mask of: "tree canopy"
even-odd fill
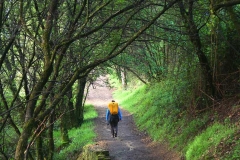
[[[239,10],[240,0],[195,1],[191,0],[151,0],[147,1],[141,0],[101,0],[97,1],[89,0],[28,0],[12,1],[1,0],[0,5],[0,76],[0,112],[0,130],[1,134],[5,134],[3,131],[9,128],[17,135],[16,144],[8,149],[1,147],[0,152],[5,159],[12,158],[11,152],[15,150],[15,159],[32,159],[35,155],[42,160],[46,154],[48,159],[52,159],[54,147],[52,131],[55,119],[62,118],[62,127],[63,133],[67,127],[64,122],[70,121],[70,117],[59,116],[70,111],[74,113],[74,117],[71,122],[76,126],[80,125],[83,119],[83,106],[86,83],[92,81],[99,68],[116,67],[120,78],[125,76],[127,72],[131,72],[143,82],[148,83],[159,81],[168,76],[184,75],[193,81],[200,82],[201,95],[206,95],[212,100],[217,101],[228,95],[232,95],[238,91],[239,87],[236,88],[239,75],[239,39],[240,35]],[[48,152],[43,154],[40,145],[33,145],[35,141],[43,141],[42,135],[48,133]],[[31,147],[35,147],[36,152],[31,151]],[[7,146],[10,142],[5,142]]]

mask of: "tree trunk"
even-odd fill
[[[179,4],[180,11],[183,19],[184,20],[184,24],[187,30],[189,38],[191,42],[195,47],[196,48],[196,52],[201,68],[203,74],[207,83],[205,87],[209,89],[209,92],[208,92],[214,99],[218,99],[221,98],[220,93],[218,93],[218,92],[215,85],[214,84],[212,71],[209,63],[207,58],[205,54],[202,50],[202,45],[201,40],[199,35],[199,31],[194,21],[193,16],[193,1],[189,1],[188,7],[188,12],[186,11],[182,1],[180,1]]]
[[[36,140],[36,159],[39,160],[44,160],[43,153],[43,148],[42,139],[42,135],[39,135],[37,139]]]
[[[22,132],[19,138],[18,143],[16,149],[15,156],[15,160],[20,160],[27,159],[27,154],[24,153],[27,148],[28,140],[28,139],[31,135],[31,133],[35,124],[34,118],[29,119],[26,123],[25,121]]]
[[[115,65],[115,68],[116,74],[118,78],[119,82],[121,82],[121,67],[117,65]]]
[[[68,125],[70,129],[71,128],[75,126],[74,123],[75,125],[75,120],[74,116],[70,116],[73,115],[74,115],[74,105],[72,100],[73,96],[72,93],[73,95],[72,91],[72,87],[67,93],[66,96],[68,97],[67,104],[67,105],[69,109],[69,116],[70,114],[69,119],[70,124]]]
[[[61,119],[61,124],[60,129],[61,127],[61,137],[63,144],[64,145],[68,144],[70,140],[68,135],[68,131],[67,127],[68,123],[67,122],[67,118],[66,114],[64,114]]]
[[[59,109],[60,110],[62,114],[60,124],[61,137],[63,144],[64,145],[68,144],[70,140],[68,134],[68,128],[69,123],[68,119],[69,121],[68,117],[69,119],[68,113],[69,115],[68,108],[66,105],[67,99],[65,98],[64,97],[61,101]]]
[[[49,125],[50,125],[48,129],[48,137],[49,141],[48,146],[48,158],[46,159],[51,160],[53,159],[54,151],[54,141],[53,136],[54,120],[54,116],[55,112],[53,110],[53,112],[50,116],[49,121]]]
[[[83,104],[84,92],[85,86],[87,81],[87,77],[88,76],[84,77],[78,80],[77,96],[75,97],[77,97],[75,106],[76,110],[76,114],[75,117],[77,124],[76,122],[76,126],[78,126],[82,124],[84,116],[83,114],[84,108]]]
[[[122,87],[125,91],[127,88],[127,81],[126,72],[125,68],[121,67],[120,69],[121,73],[121,77]]]

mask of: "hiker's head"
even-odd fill
[[[112,102],[115,102],[115,100],[112,100]]]

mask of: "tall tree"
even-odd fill
[[[1,72],[6,71],[11,72],[7,67],[6,54],[12,53],[12,56],[15,61],[10,61],[17,76],[13,77],[12,82],[15,83],[17,91],[13,99],[8,99],[9,107],[4,109],[2,116],[22,107],[21,113],[24,114],[23,122],[19,114],[17,118],[22,123],[16,125],[21,129],[16,148],[15,159],[28,159],[33,153],[30,149],[38,136],[38,147],[42,145],[41,134],[44,133],[42,129],[49,129],[49,137],[52,145],[52,128],[48,125],[52,125],[52,117],[53,112],[62,111],[57,109],[60,103],[76,81],[86,76],[97,66],[119,55],[135,40],[145,31],[162,15],[178,1],[176,0],[169,2],[162,1],[157,5],[151,1],[145,2],[143,0],[133,1],[115,1],[111,0],[97,1],[90,1],[86,0],[80,1],[63,1],[59,0],[45,1],[25,1],[21,0],[15,5],[14,1],[7,2],[14,8],[7,9],[11,15],[11,21],[16,27],[7,31],[14,34],[15,43],[13,43],[12,38],[8,39],[5,51],[1,59]],[[134,24],[134,16],[144,7],[154,6],[159,10],[151,16],[151,20],[139,26],[133,30],[125,31],[127,27]],[[3,88],[4,97],[8,88]],[[5,86],[7,81],[3,81],[1,85]],[[51,151],[55,147],[49,145]],[[45,127],[41,126],[44,124],[49,124]],[[52,155],[49,151],[49,159]],[[74,51],[72,55],[70,48]],[[6,27],[10,24],[6,22]],[[21,31],[19,28],[19,23],[21,26]],[[11,82],[10,87],[14,86]],[[21,69],[16,69],[20,66]]]

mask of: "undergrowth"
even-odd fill
[[[97,117],[97,113],[92,105],[85,105],[84,120],[84,121],[80,128],[74,128],[69,130],[68,133],[71,143],[68,145],[62,148],[54,154],[54,159],[63,160],[68,159],[72,159],[76,157],[80,152],[80,149],[85,145],[94,143],[94,139],[96,136],[95,132],[94,131],[94,127],[93,118]],[[62,146],[63,141],[62,143],[61,139],[57,138],[55,141],[56,148],[58,148],[61,146]],[[57,130],[55,131],[54,132],[54,137],[60,137],[61,137],[60,132],[61,131]]]
[[[212,120],[209,112],[191,116],[182,105],[184,101],[183,97],[187,98],[190,92],[181,92],[189,88],[184,88],[185,84],[180,84],[170,80],[166,80],[159,83],[148,85],[143,85],[134,89],[124,91],[120,89],[114,92],[114,98],[120,102],[120,106],[134,114],[135,121],[140,130],[145,131],[151,136],[153,140],[161,142],[168,142],[170,148],[175,148],[188,160],[211,159],[235,159],[239,158],[239,151],[240,147],[239,138],[236,140],[236,133],[239,128],[239,126],[231,124],[231,122],[226,120],[222,123],[217,118]],[[221,154],[227,149],[221,149],[227,146],[227,144],[231,145],[231,150],[228,151],[228,154]],[[225,137],[235,137],[231,139]]]

